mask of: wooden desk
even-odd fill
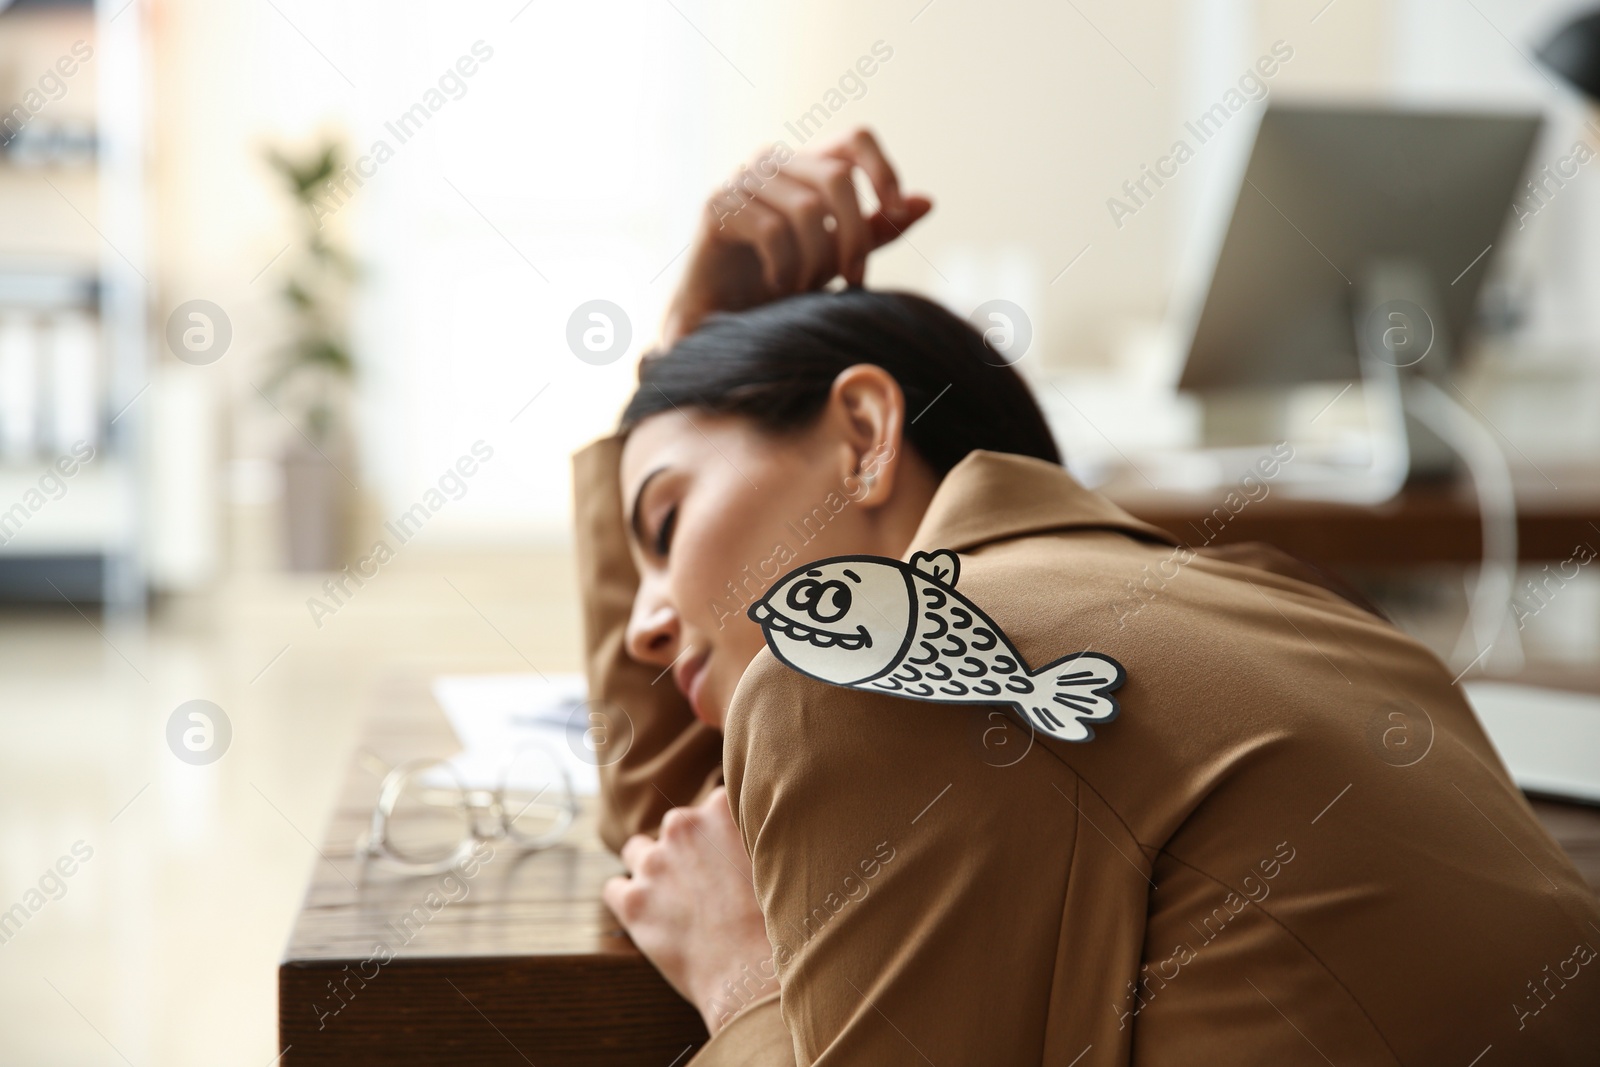
[[[1192,546],[1262,540],[1312,562],[1333,567],[1381,568],[1433,563],[1475,564],[1481,559],[1481,527],[1475,499],[1467,485],[1408,487],[1395,499],[1380,505],[1355,505],[1292,499],[1276,490],[1230,515],[1223,503],[1234,484],[1204,493],[1155,492],[1132,472],[1125,472],[1099,490],[1139,518],[1163,528]],[[1578,543],[1587,543],[1600,553],[1600,466],[1562,467],[1514,467],[1514,487],[1519,508],[1518,527],[1519,557],[1525,561],[1561,561],[1571,557]]]
[[[604,880],[623,868],[595,837],[593,802],[560,847],[524,857],[504,848],[469,881],[464,895],[432,876],[403,878],[374,869],[364,881],[352,856],[355,841],[368,822],[379,782],[362,767],[352,767],[331,820],[308,891],[279,969],[279,1038],[287,1067],[458,1063],[550,1067],[597,1064],[663,1067],[685,1064],[707,1036],[697,1013],[670,988],[621,931],[598,897]],[[413,757],[450,755],[460,747],[422,679],[387,686],[365,733],[365,744],[392,763]],[[1536,801],[1535,810],[1593,887],[1600,891],[1600,810]],[[459,897],[404,934],[395,924],[425,901],[430,890]],[[376,945],[388,946],[395,958],[379,966]]]
[[[443,876],[403,877],[374,866],[363,876],[353,857],[354,843],[369,821],[380,781],[366,768],[352,765],[327,830],[305,899],[279,969],[279,1038],[286,1066],[451,1063],[550,1067],[597,1064],[660,1067],[685,1063],[708,1037],[697,1012],[673,991],[628,939],[600,900],[601,885],[622,866],[597,838],[593,797],[561,846],[528,855],[504,846],[469,880],[440,883]],[[410,679],[384,687],[362,742],[391,764],[421,756],[448,756],[460,748],[423,679]],[[426,899],[432,890],[444,906],[430,910]],[[379,944],[395,956],[384,964]]]

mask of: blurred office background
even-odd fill
[[[934,215],[870,264],[869,284],[929,292],[962,313],[999,298],[1025,309],[1033,339],[1020,367],[1037,384],[1075,469],[1093,482],[1146,452],[1199,442],[1199,404],[1173,390],[1189,326],[1265,100],[1250,100],[1154,196],[1120,219],[1107,206],[1262,57],[1280,51],[1269,100],[1459,106],[1544,115],[1534,169],[1600,146],[1600,128],[1584,100],[1532,57],[1577,6],[1548,0],[1224,0],[975,4],[962,0],[744,5],[715,0],[314,4],[299,0],[14,2],[0,13],[0,298],[0,511],[22,504],[0,547],[0,908],[10,906],[80,839],[94,851],[62,892],[0,946],[1,1059],[15,1063],[268,1064],[275,1048],[275,967],[359,720],[392,671],[576,669],[579,651],[568,532],[568,454],[609,427],[677,276],[700,203],[761,144],[831,138],[865,123],[879,134],[909,187],[935,196]],[[1490,260],[1479,331],[1456,379],[1520,464],[1563,470],[1600,457],[1600,164],[1586,165],[1558,191],[1516,210]],[[1530,663],[1591,664],[1600,641],[1600,581],[1586,569],[1522,634]],[[1465,598],[1461,569],[1365,577],[1396,615],[1446,654]],[[163,733],[175,706],[202,697],[227,710],[232,748],[209,768],[175,761]],[[577,358],[566,337],[573,312],[596,299],[620,307],[632,332],[623,357],[601,365]],[[364,585],[329,593],[327,563],[352,563],[432,489],[444,500]],[[294,200],[283,166],[310,174],[330,144],[360,178],[309,207]],[[1304,410],[1333,405],[1307,434],[1359,433],[1360,397],[1306,386]],[[477,444],[493,456],[440,485]]]

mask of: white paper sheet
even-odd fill
[[[494,788],[512,755],[530,744],[544,747],[568,771],[576,795],[597,795],[599,788],[597,760],[586,733],[589,724],[582,710],[588,694],[584,677],[576,674],[443,675],[433,680],[432,690],[464,749],[448,761],[468,788]],[[540,773],[541,762],[519,758],[513,765],[515,773],[507,785],[514,790],[535,792],[554,783],[554,773]],[[432,784],[447,785],[451,780],[447,772],[436,770],[429,775]]]
[[[1600,803],[1600,697],[1588,694],[1491,681],[1469,681],[1463,684],[1469,701],[1516,783],[1524,790]]]

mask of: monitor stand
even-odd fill
[[[1411,401],[1412,383],[1421,378],[1443,388],[1447,383],[1452,351],[1429,271],[1414,262],[1395,260],[1374,262],[1363,275],[1352,302],[1353,327],[1375,448],[1390,452],[1389,463],[1402,463],[1406,484],[1454,482],[1460,473],[1456,450],[1418,416]]]
[[[1361,275],[1350,300],[1351,325],[1366,414],[1368,448],[1365,462],[1352,465],[1336,448],[1334,457],[1321,457],[1303,449],[1277,485],[1288,496],[1375,505],[1390,500],[1407,485],[1452,484],[1462,474],[1458,448],[1436,431],[1438,395],[1448,388],[1448,372],[1452,351],[1428,270],[1409,260],[1376,261]],[[1257,442],[1290,437],[1282,388],[1261,387],[1208,394],[1203,401],[1203,452],[1216,454],[1221,470],[1238,466]],[[1419,416],[1419,409],[1427,409],[1433,418]]]
[[[1518,558],[1516,512],[1511,471],[1498,442],[1480,418],[1452,396],[1448,377],[1449,349],[1429,275],[1412,263],[1377,263],[1364,275],[1355,304],[1354,324],[1376,455],[1389,454],[1391,471],[1403,471],[1408,484],[1454,481],[1464,472],[1477,498],[1481,520],[1482,562],[1470,586],[1467,620],[1450,660],[1466,669],[1490,665],[1503,670],[1516,670],[1522,663],[1521,643],[1509,612]]]

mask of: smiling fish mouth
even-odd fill
[[[872,641],[870,635],[864,626],[858,624],[855,633],[840,633],[803,625],[773,610],[766,602],[762,600],[750,608],[751,617],[769,631],[779,633],[797,640],[802,640],[821,648],[837,647],[849,651],[871,647]]]

